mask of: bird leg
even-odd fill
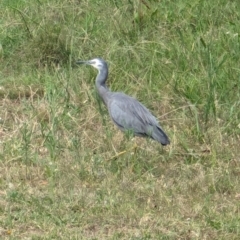
[[[128,152],[130,152],[134,151],[134,154],[136,154],[136,149],[137,151],[138,146],[135,140],[134,143],[133,147],[132,147],[128,149],[118,153],[114,156],[109,159],[110,160],[111,160],[115,159]]]

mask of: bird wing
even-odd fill
[[[108,109],[111,117],[114,123],[122,130],[131,130],[137,135],[150,135],[152,134],[147,132],[149,131],[153,131],[151,130],[153,126],[159,126],[157,121],[156,118],[152,115],[148,109],[135,99],[122,93],[116,93],[114,94],[113,94],[110,101],[109,100]]]

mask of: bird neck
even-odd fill
[[[107,104],[108,97],[110,92],[107,86],[106,87],[106,82],[108,75],[108,71],[109,70],[105,69],[100,71],[99,72],[96,78],[96,87],[98,92],[100,96],[103,100],[105,104],[106,106]]]

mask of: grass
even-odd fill
[[[1,1],[0,8],[0,104],[0,239],[130,239],[134,240],[159,239],[240,239],[240,216],[239,212],[240,186],[239,121],[240,117],[239,24],[239,5],[235,1],[218,0],[214,2],[206,1],[95,1],[57,1],[44,0],[31,3],[27,1]],[[133,143],[114,127],[105,108],[100,102],[94,87],[95,70],[89,67],[75,67],[75,59],[87,60],[99,56],[107,60],[111,69],[108,84],[113,91],[122,91],[139,99],[157,116],[171,140],[171,145],[165,148],[149,139],[135,138],[139,147],[137,153],[130,152],[112,160],[115,154],[131,147]]]

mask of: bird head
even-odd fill
[[[85,64],[90,65],[95,68],[99,70],[99,71],[105,68],[106,67],[107,69],[107,64],[103,59],[99,58],[94,58],[94,59],[86,61],[78,60],[77,59],[76,64]]]

